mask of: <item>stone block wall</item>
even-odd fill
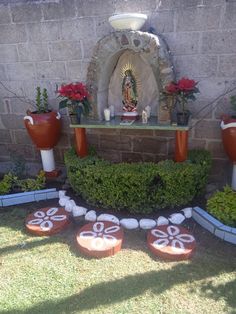
[[[87,67],[96,44],[99,39],[113,31],[107,20],[111,14],[125,12],[140,12],[148,14],[148,20],[143,30],[148,30],[151,26],[163,37],[169,46],[177,77],[187,76],[199,82],[200,93],[196,102],[189,105],[193,115],[193,127],[190,133],[190,148],[204,147],[213,153],[217,173],[225,177],[226,169],[230,164],[223,150],[220,135],[220,113],[229,112],[228,96],[213,103],[205,109],[203,108],[222,93],[236,85],[236,0],[92,0],[24,0],[1,0],[0,5],[0,161],[8,161],[12,152],[21,152],[27,161],[40,161],[39,153],[32,144],[24,128],[23,117],[29,105],[23,97],[34,99],[36,86],[46,87],[49,93],[50,103],[55,110],[59,105],[55,94],[56,86],[63,82],[86,81]],[[116,161],[155,161],[173,156],[174,146],[174,133],[148,131],[88,130],[89,143],[95,147],[101,156]],[[63,136],[55,150],[57,163],[63,163],[63,152],[73,144],[73,132],[69,128],[68,118],[64,112],[63,119]]]

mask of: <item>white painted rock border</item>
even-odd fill
[[[65,210],[71,213],[73,217],[80,217],[84,216],[84,220],[92,222],[99,221],[106,221],[115,223],[119,225],[119,224],[126,229],[131,230],[139,228],[144,230],[148,230],[158,226],[168,225],[169,223],[176,224],[180,224],[187,218],[192,218],[192,207],[188,207],[183,209],[178,213],[174,213],[168,218],[163,216],[159,216],[156,220],[154,219],[143,218],[138,221],[137,219],[133,218],[122,218],[120,219],[114,215],[108,214],[100,214],[98,217],[95,210],[89,210],[86,208],[78,205],[66,195],[65,191],[61,190],[59,193],[59,202],[60,206],[65,206]]]

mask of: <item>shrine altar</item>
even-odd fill
[[[177,162],[182,162],[187,159],[188,149],[188,136],[189,126],[168,125],[158,124],[157,121],[157,117],[151,117],[148,121],[148,123],[142,123],[142,120],[133,121],[132,124],[127,123],[121,120],[120,116],[117,116],[109,121],[101,121],[85,119],[81,121],[81,124],[71,124],[70,127],[74,128],[76,145],[76,151],[78,156],[83,157],[88,156],[88,148],[86,136],[86,129],[131,129],[136,130],[134,129],[151,130],[175,131],[175,149],[174,160]]]

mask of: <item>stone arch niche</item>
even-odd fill
[[[135,31],[116,31],[102,38],[96,45],[88,68],[87,79],[87,84],[90,90],[93,100],[93,118],[103,120],[103,110],[111,104],[107,102],[111,100],[111,88],[114,88],[114,82],[113,78],[117,70],[117,66],[122,58],[125,59],[126,55],[130,61],[133,55],[136,60],[136,64],[140,64],[140,73],[145,72],[149,72],[148,80],[142,80],[141,74],[141,86],[142,92],[140,105],[138,104],[138,112],[147,105],[151,106],[153,115],[158,115],[158,121],[165,123],[169,118],[167,114],[168,99],[162,100],[160,96],[166,85],[175,78],[172,64],[170,58],[168,49],[163,39],[156,35],[145,32]],[[150,80],[152,80],[151,96],[149,100],[145,94],[147,90],[145,84],[150,84]],[[115,88],[119,92],[115,92],[116,96],[112,98],[118,99],[119,93],[121,89],[121,84]],[[115,103],[116,114],[118,114],[118,108],[119,104]],[[122,99],[120,99],[120,108],[122,108]]]

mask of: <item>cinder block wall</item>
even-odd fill
[[[190,148],[205,148],[212,152],[217,175],[224,177],[227,168],[230,164],[223,150],[220,135],[220,113],[230,111],[227,96],[198,113],[198,111],[222,93],[236,84],[236,0],[103,0],[54,0],[38,1],[2,0],[0,7],[0,81],[4,84],[0,86],[0,161],[8,161],[12,151],[21,152],[27,161],[40,161],[39,153],[32,144],[24,128],[23,117],[29,105],[23,99],[17,98],[14,94],[34,99],[36,86],[47,87],[51,105],[55,110],[59,104],[55,94],[56,85],[63,82],[78,81],[85,81],[88,63],[96,43],[99,39],[113,31],[107,20],[111,14],[125,12],[144,12],[149,16],[144,31],[152,27],[163,36],[169,46],[177,77],[187,76],[198,81],[201,94],[198,95],[198,100],[191,105],[194,126],[190,133]],[[89,143],[95,147],[101,156],[114,161],[154,161],[173,156],[174,146],[174,133],[146,131],[88,130]],[[68,117],[63,115],[63,136],[55,150],[57,163],[63,163],[63,152],[73,144],[73,133],[69,128]]]

